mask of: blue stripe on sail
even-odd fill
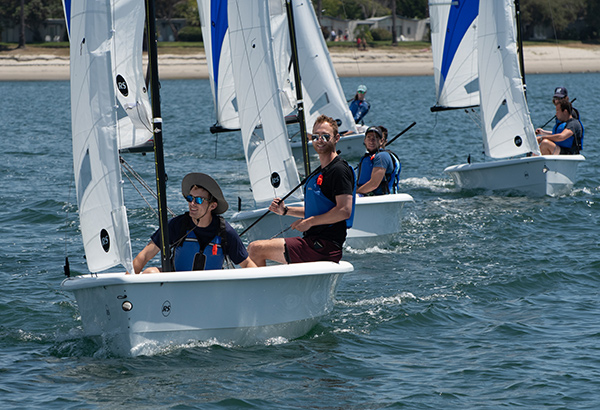
[[[67,30],[68,35],[70,36],[70,29],[71,9],[71,0],[63,0],[63,7],[64,9],[66,22]]]
[[[211,10],[210,14],[211,18],[211,46],[213,61],[213,77],[215,85],[215,100],[218,100],[218,75],[222,48],[225,35],[228,29],[228,19],[227,0],[211,0]],[[218,106],[218,101],[215,101],[217,108]]]
[[[443,87],[446,77],[451,66],[455,55],[466,33],[478,14],[479,4],[479,0],[453,0],[449,14],[443,52],[441,70],[441,76],[439,88],[440,93]]]

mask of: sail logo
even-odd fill
[[[521,137],[520,136],[516,136],[514,139],[514,142],[517,147],[520,147],[522,145],[523,141]]]
[[[129,93],[128,88],[128,86],[124,78],[119,74],[116,79],[117,87],[123,96],[127,97]]]
[[[162,307],[161,312],[164,317],[166,317],[170,315],[171,311],[171,305],[170,301],[166,300],[163,304]]]
[[[279,187],[281,182],[281,178],[279,174],[277,172],[273,172],[271,175],[271,184],[274,188],[278,188]]]
[[[102,247],[106,253],[108,253],[110,249],[110,240],[109,233],[104,229],[102,229],[100,233],[100,240]]]

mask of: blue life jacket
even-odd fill
[[[311,176],[306,182],[304,191],[305,201],[304,218],[323,214],[334,208],[336,204],[326,197],[321,191],[320,187],[322,180],[322,173],[320,172]],[[352,206],[352,210],[350,218],[346,219],[346,228],[352,228],[355,210],[356,176],[353,169],[346,162],[346,165],[352,170],[354,182],[353,180]]]
[[[379,186],[376,190],[380,190],[382,194],[399,193],[399,177],[401,170],[401,164],[399,159],[396,154],[389,150],[382,149],[377,152],[387,152],[390,156],[393,162],[394,168],[391,174],[385,174]],[[375,157],[375,154],[366,153],[361,160],[358,167],[358,185],[359,187],[368,182],[371,178],[373,167],[373,161]]]
[[[200,244],[192,229],[188,233],[182,240],[178,241],[179,245],[176,244],[173,254],[173,266],[175,271],[215,270],[222,269],[225,259],[225,255],[223,250],[226,245],[226,235],[224,222],[223,218],[219,216],[220,220],[219,228],[219,232],[200,253]]]
[[[557,119],[554,126],[552,130],[552,134],[560,134],[565,128],[567,122],[561,122]],[[573,147],[573,141],[575,137],[572,136],[563,141],[557,142],[556,145],[567,148]],[[576,141],[578,149],[581,150],[583,149],[584,129],[583,125],[579,119],[577,118],[582,128],[582,132],[580,141]]]

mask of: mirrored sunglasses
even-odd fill
[[[193,195],[184,196],[186,197],[184,198],[190,203],[193,201],[197,204],[201,205],[206,199],[198,196],[199,197],[191,196]]]
[[[313,142],[314,141],[320,138],[321,138],[326,142],[328,142],[330,140],[331,136],[330,134],[311,134],[311,138]]]

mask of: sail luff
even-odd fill
[[[539,154],[539,149],[524,92],[524,85],[521,78],[517,51],[517,42],[514,4],[512,0],[494,1],[481,1],[479,19],[478,49],[481,114],[484,136],[485,154],[493,158],[506,158],[531,152]]]

